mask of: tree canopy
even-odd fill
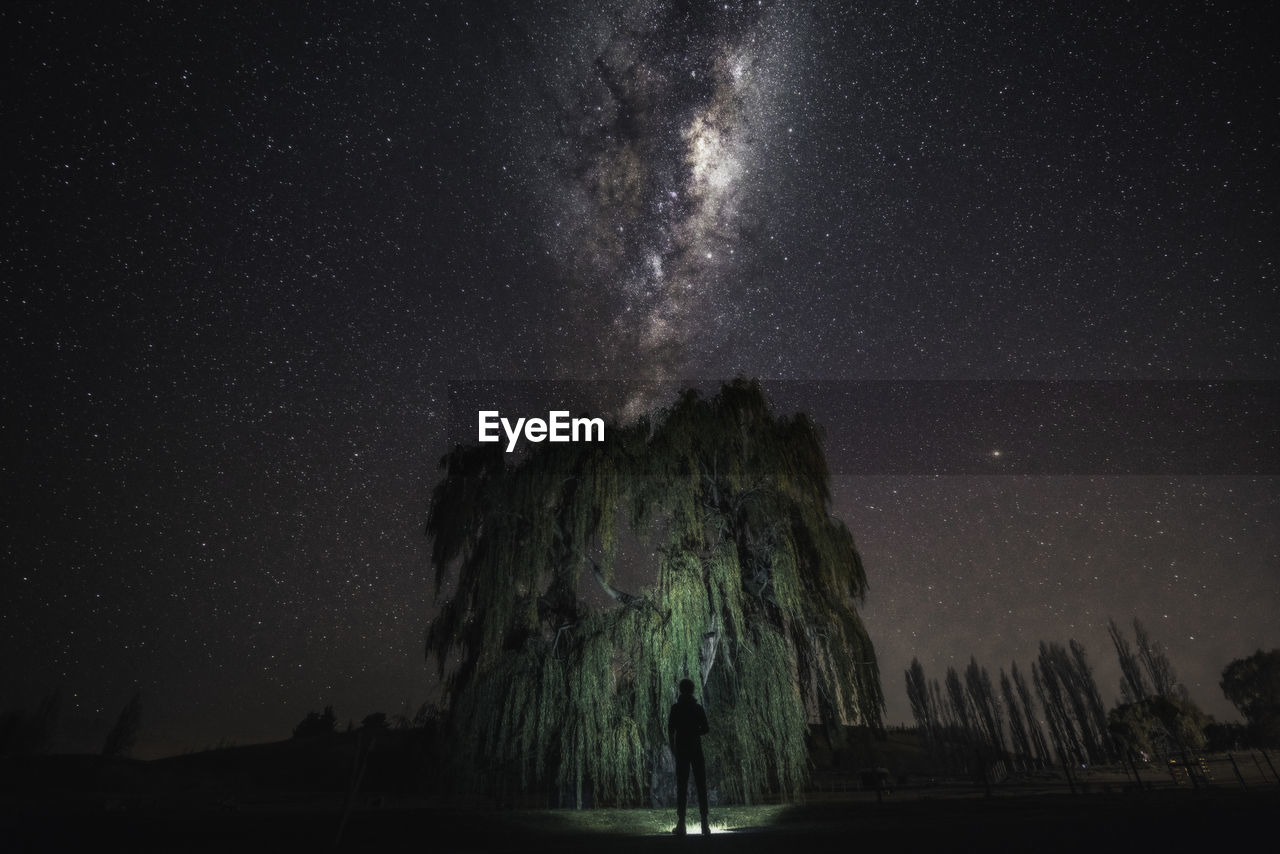
[[[1253,655],[1230,662],[1224,669],[1220,684],[1226,698],[1235,705],[1249,724],[1251,738],[1255,744],[1270,746],[1280,745],[1280,648],[1265,652],[1259,649]]]
[[[1155,694],[1143,700],[1118,705],[1108,713],[1109,730],[1121,747],[1134,752],[1143,751],[1151,755],[1166,756],[1182,750],[1200,750],[1206,743],[1204,728],[1211,720],[1187,697]]]
[[[665,743],[665,715],[681,678],[694,678],[713,723],[704,745],[724,797],[750,801],[766,790],[795,791],[808,774],[805,738],[810,721],[880,724],[883,702],[873,646],[857,612],[868,585],[852,534],[833,514],[820,428],[808,416],[775,417],[758,383],[738,379],[708,399],[689,389],[671,407],[627,425],[609,425],[604,443],[539,444],[517,459],[493,445],[458,447],[442,459],[443,477],[433,492],[427,523],[437,594],[448,593],[427,633],[426,647],[444,677],[459,764],[487,782],[559,785],[610,803],[643,799]]]

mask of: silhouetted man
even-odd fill
[[[705,763],[700,737],[710,731],[704,708],[693,698],[694,683],[687,678],[679,683],[679,699],[672,707],[668,722],[668,740],[676,762],[678,823],[673,832],[677,835],[686,835],[685,822],[689,771],[692,766],[700,809],[702,834],[709,834]]]

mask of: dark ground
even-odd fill
[[[1073,795],[911,798],[877,803],[871,795],[849,795],[843,800],[783,808],[768,824],[717,833],[707,838],[583,830],[566,811],[491,811],[434,807],[366,807],[353,814],[341,846],[342,850],[515,851],[673,851],[679,849],[759,852],[791,849],[845,851],[870,846],[870,850],[1097,851],[1218,850],[1239,840],[1273,838],[1279,824],[1280,790],[1174,791]],[[112,805],[23,803],[7,799],[0,826],[5,851],[139,850],[243,851],[332,849],[340,817],[338,804],[303,803],[188,810],[137,806],[112,809]]]
[[[838,755],[816,743],[814,788],[803,805],[712,808],[713,836],[676,839],[669,834],[675,810],[612,810],[497,809],[474,797],[419,794],[430,761],[415,734],[387,732],[374,739],[340,849],[354,851],[529,851],[602,852],[706,850],[745,852],[872,851],[1215,851],[1243,840],[1272,839],[1280,828],[1280,785],[1253,751],[1210,760],[1199,791],[1150,765],[1143,772],[1144,792],[1119,768],[1096,768],[1077,775],[1078,796],[1068,792],[1065,780],[1047,772],[1002,780],[987,798],[973,780],[932,779],[915,768],[921,750],[905,733],[891,733],[866,756],[856,750]],[[0,854],[15,851],[310,851],[334,849],[359,744],[357,733],[234,747],[150,761],[63,755],[0,758]],[[858,767],[869,761],[898,769],[897,790],[878,803],[875,792],[857,791]],[[546,794],[519,798],[516,806],[546,807]]]

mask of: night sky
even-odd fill
[[[1202,708],[1234,719],[1216,681],[1228,660],[1280,644],[1280,346],[1276,259],[1280,124],[1274,18],[1258,4],[1042,3],[134,3],[64,3],[3,6],[3,242],[0,301],[4,593],[0,598],[0,707],[33,707],[45,690],[64,689],[63,748],[92,749],[135,689],[144,697],[139,756],[286,737],[306,712],[332,703],[341,722],[438,696],[421,648],[433,601],[422,526],[437,464],[478,381],[588,380],[623,418],[667,400],[680,384],[759,376],[781,410],[808,409],[827,429],[837,507],[859,541],[872,590],[863,611],[879,656],[891,723],[910,719],[901,674],[914,654],[939,678],[948,664],[1029,665],[1039,639],[1085,643],[1108,701],[1119,691],[1105,620],[1143,618]]]

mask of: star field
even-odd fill
[[[809,409],[827,426],[838,511],[859,539],[872,589],[864,613],[878,650],[891,722],[908,718],[900,672],[917,654],[931,674],[974,653],[988,667],[1029,660],[1039,639],[1085,642],[1107,700],[1118,690],[1104,623],[1139,615],[1163,643],[1196,702],[1220,717],[1234,715],[1215,685],[1227,660],[1279,644],[1280,574],[1274,429],[1277,371],[1277,118],[1271,13],[1206,3],[1165,6],[977,3],[953,5],[748,3],[396,3],[271,7],[153,3],[108,11],[59,2],[0,10],[6,71],[0,308],[3,512],[2,706],[33,706],[48,688],[64,688],[64,746],[88,749],[136,688],[143,690],[142,756],[285,737],[306,712],[332,703],[342,721],[436,696],[420,647],[432,604],[421,525],[449,428],[449,384],[468,380],[617,379],[623,413],[660,402],[685,377],[707,384],[742,373],[774,382],[784,407]],[[979,425],[912,393],[878,398],[881,431],[857,428],[869,381],[927,381],[1190,383],[1185,405],[1151,432],[1151,459],[1107,454],[1136,421],[1088,425],[1099,411],[1077,396],[1030,409],[1022,397]]]

